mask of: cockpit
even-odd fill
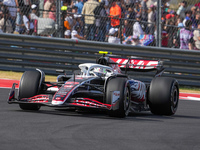
[[[113,73],[113,69],[110,67],[98,64],[88,63],[84,63],[86,64],[80,64],[79,67],[81,70],[81,76],[91,76],[106,77],[111,76]]]

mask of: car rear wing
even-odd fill
[[[157,76],[161,76],[161,75],[164,71],[163,62],[158,60],[146,60],[135,58],[121,58],[109,57],[109,61],[108,64],[114,64],[118,65],[118,68],[119,66],[121,70],[125,70],[125,72],[133,70],[134,71],[138,71],[147,72],[156,70],[157,71],[155,75],[157,78]]]
[[[145,70],[153,69],[154,70],[158,68],[162,67],[162,62],[157,60],[145,60],[134,58],[115,58],[109,57],[109,64],[118,64],[118,65],[121,69],[125,68],[123,69],[130,69]]]
[[[126,74],[128,70],[129,71],[138,71],[142,72],[157,71],[155,75],[155,77],[160,76],[164,71],[165,70],[163,66],[163,61],[158,60],[154,60],[142,59],[135,57],[137,58],[120,58],[115,55],[114,56],[111,52],[103,51],[99,51],[100,54],[103,54],[103,56],[98,59],[97,62],[99,64],[110,66],[113,68],[113,66],[115,66],[114,68],[120,68],[120,69],[125,71]]]

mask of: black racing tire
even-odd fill
[[[177,110],[178,106],[179,98],[179,86],[177,80],[173,78],[167,77],[155,77],[151,82],[148,93],[148,102],[152,113],[156,115],[165,115],[169,116],[174,115]]]
[[[39,90],[40,85],[41,73],[38,71],[26,71],[22,76],[21,81],[20,79],[19,92],[19,97],[20,99],[25,98],[27,98],[37,95],[40,89]],[[23,110],[39,110],[41,106],[37,104],[27,104],[23,103],[25,104],[19,104],[20,108]]]
[[[130,86],[128,82],[127,84],[127,80],[126,78],[122,78],[116,77],[117,78],[112,78],[112,79],[108,81],[106,89],[106,103],[112,105],[112,91],[120,91],[119,104],[119,108],[115,110],[109,110],[108,113],[109,116],[114,117],[124,118],[124,117],[128,116],[130,107]]]

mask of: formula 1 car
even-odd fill
[[[14,83],[8,99],[8,104],[17,103],[22,110],[39,110],[41,106],[60,107],[69,107],[93,109],[106,110],[109,116],[118,117],[126,117],[131,112],[151,111],[153,114],[160,115],[174,115],[177,109],[179,100],[179,85],[176,79],[168,77],[161,77],[161,74],[165,71],[160,61],[156,60],[145,60],[133,58],[117,58],[112,56],[104,55],[98,59],[96,63],[85,63],[79,65],[80,71],[70,76],[65,74],[57,76],[57,82],[45,82],[45,76],[44,72],[38,69],[34,71],[26,71],[21,78],[17,98],[15,98],[15,83]],[[153,70],[157,71],[150,84],[129,78],[127,74],[128,71],[152,71]],[[122,70],[124,70],[125,74],[122,74]]]

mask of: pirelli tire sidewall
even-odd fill
[[[32,97],[33,96],[37,95],[39,92],[41,87],[40,83],[41,85],[41,74],[40,72],[36,70],[37,71],[28,71],[24,72],[24,73],[21,78],[19,88],[19,99]],[[34,104],[19,104],[20,108],[24,110],[38,110],[40,109],[40,105]]]
[[[116,78],[111,78],[107,84],[106,91],[106,102],[107,104],[111,104],[112,106],[111,111],[110,109],[108,112],[108,115],[114,117],[118,117],[123,118],[127,116],[129,112],[130,106],[130,86],[128,82],[127,83],[127,78],[121,77],[114,77]],[[120,92],[120,96],[118,101],[114,104],[112,105],[112,102],[113,91],[118,91]]]
[[[148,102],[152,113],[158,115],[174,115],[176,112],[178,107],[179,97],[179,85],[176,79],[168,77],[155,77],[151,82],[148,92]]]

